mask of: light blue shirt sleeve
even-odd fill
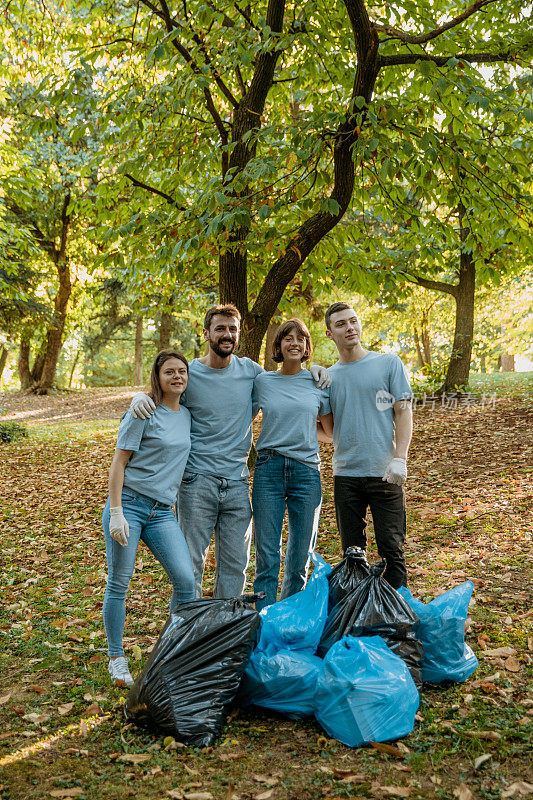
[[[119,428],[116,449],[131,450],[135,452],[139,450],[143,434],[146,426],[147,420],[134,417],[129,409],[123,416],[120,423]]]

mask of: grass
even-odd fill
[[[192,748],[170,749],[164,738],[122,723],[123,693],[108,684],[101,609],[106,573],[100,518],[118,419],[64,423],[29,422],[30,438],[2,446],[3,468],[1,517],[3,602],[0,611],[0,797],[4,800],[65,797],[153,800],[209,794],[215,800],[313,800],[317,798],[448,798],[464,783],[476,798],[496,799],[515,782],[531,780],[527,761],[533,699],[529,693],[531,673],[530,550],[531,461],[524,457],[532,439],[526,400],[502,396],[493,409],[477,407],[469,411],[417,411],[408,492],[409,539],[406,547],[411,589],[424,601],[466,579],[475,580],[475,596],[470,612],[468,639],[480,661],[479,669],[465,684],[424,688],[416,729],[403,742],[402,758],[367,748],[351,749],[326,736],[315,721],[296,722],[265,714],[237,711],[229,719],[219,743],[202,751]],[[139,554],[129,597],[126,642],[135,674],[139,671],[166,617],[170,588],[162,570],[144,548]],[[317,550],[333,564],[339,559],[340,548],[335,524],[329,447],[324,447],[324,504]],[[506,646],[517,651],[511,658],[486,655],[487,651]],[[214,559],[209,553],[205,589],[212,587]],[[476,770],[475,759],[485,753],[492,757]],[[139,754],[149,756],[139,764],[123,758]],[[378,558],[371,541],[368,558]]]

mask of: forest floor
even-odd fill
[[[467,626],[467,639],[479,658],[479,669],[463,684],[424,688],[414,732],[390,750],[369,748],[351,749],[326,736],[315,721],[297,722],[278,717],[234,710],[217,745],[203,750],[165,747],[164,739],[121,722],[122,690],[109,686],[101,612],[106,572],[100,517],[119,418],[134,391],[130,388],[80,391],[40,398],[16,393],[0,396],[0,418],[26,422],[30,437],[1,447],[2,606],[0,612],[0,799],[6,800],[42,798],[232,800],[325,800],[399,797],[503,800],[533,793],[530,751],[533,696],[528,694],[533,658],[531,567],[533,424],[531,397],[518,381],[492,400],[457,408],[427,405],[417,408],[407,493],[408,521],[407,558],[411,590],[425,601],[467,579],[476,585]],[[165,619],[169,594],[168,580],[145,547],[139,553],[129,599],[125,641],[134,673],[138,673]],[[340,548],[335,523],[329,446],[323,446],[324,503],[317,549],[331,564],[339,560]],[[206,593],[212,587],[214,560],[210,554],[205,579]],[[371,544],[369,561],[378,558]]]

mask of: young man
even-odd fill
[[[214,306],[207,311],[204,322],[204,337],[209,346],[208,355],[192,360],[189,366],[189,381],[181,402],[191,413],[191,449],[179,492],[178,519],[188,545],[195,574],[197,596],[201,596],[202,576],[207,552],[214,530],[216,566],[214,597],[229,597],[241,595],[245,585],[252,533],[247,461],[252,439],[252,394],[254,378],[264,370],[250,358],[241,358],[234,355],[239,339],[241,315],[233,304]],[[146,394],[140,393],[134,396],[131,405],[132,412],[144,418],[152,413],[152,402]],[[325,368],[313,367],[314,377],[330,383]]]
[[[365,518],[367,509],[370,505],[379,555],[388,561],[384,576],[394,588],[407,584],[407,577],[403,549],[406,532],[406,517],[402,486],[407,478],[407,455],[412,433],[411,390],[401,360],[395,355],[368,351],[361,346],[361,324],[353,308],[346,302],[337,302],[329,307],[325,316],[326,334],[335,344],[339,353],[339,361],[331,367],[330,403],[334,418],[333,437],[334,448],[333,465],[336,518],[343,549],[353,545],[366,549]]]

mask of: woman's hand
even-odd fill
[[[111,537],[117,541],[122,546],[127,546],[129,535],[129,525],[123,514],[122,506],[110,508],[110,519],[109,530]]]

